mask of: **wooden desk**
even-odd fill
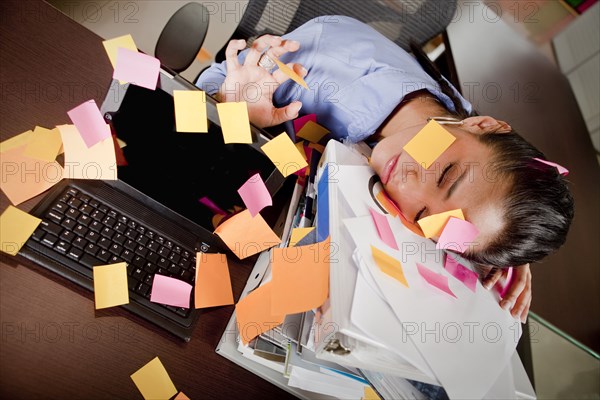
[[[459,13],[447,30],[462,92],[482,115],[490,115],[507,121],[529,141],[544,152],[548,158],[565,166],[570,170],[569,178],[575,201],[575,217],[565,245],[557,252],[533,267],[533,311],[579,341],[595,350],[600,352],[600,303],[597,296],[600,291],[600,231],[597,226],[600,219],[600,170],[589,134],[573,93],[565,76],[527,40],[507,25],[481,2],[459,2]]]
[[[288,398],[292,396],[216,354],[215,349],[233,310],[232,306],[203,311],[191,342],[184,343],[118,307],[95,313],[92,294],[42,268],[2,254],[0,260],[0,298],[2,335],[0,345],[0,398],[142,398],[129,375],[158,355],[177,387],[193,399],[208,398]],[[101,43],[101,38],[71,20],[46,3],[39,1],[1,1],[0,6],[0,102],[0,133],[3,140],[39,125],[50,128],[70,121],[65,112],[87,100],[94,99],[100,106],[111,81],[112,69]],[[231,266],[231,276],[235,298],[239,297],[252,265],[240,264]],[[18,207],[28,211],[40,198],[36,198]],[[0,212],[10,204],[2,193],[0,200]]]

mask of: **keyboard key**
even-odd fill
[[[190,253],[187,251],[183,251],[182,253],[182,257],[186,259],[189,259],[190,257]]]
[[[89,225],[89,229],[90,229],[96,232],[100,232],[103,228],[103,226],[100,222],[96,221],[94,221]]]
[[[96,243],[100,238],[100,237],[99,233],[89,230],[85,236],[85,238],[89,241],[93,243]]]
[[[95,266],[99,266],[103,264],[104,263],[89,254],[85,253],[84,253],[82,257],[80,258],[79,263],[89,268],[91,268]]]
[[[87,246],[88,242],[82,237],[77,237],[72,243],[72,245],[80,249],[84,249]]]
[[[129,229],[125,234],[125,236],[132,240],[135,240],[137,238],[138,234],[135,230],[131,229]]]
[[[90,214],[90,217],[96,221],[100,221],[99,222],[103,220],[105,216],[105,213],[102,212],[97,209]]]
[[[51,211],[50,211],[46,214],[46,218],[58,224],[60,224],[63,218],[63,215],[59,213],[54,210]]]
[[[109,210],[109,208],[105,205],[102,204],[97,207],[97,208],[100,212],[107,213]]]
[[[162,236],[157,236],[156,241],[160,244],[164,244],[165,240]]]
[[[79,192],[77,192],[79,191],[73,188],[69,188],[67,191],[67,195],[68,194],[71,196],[77,196]]]
[[[75,220],[70,218],[67,218],[62,221],[61,225],[65,228],[69,230],[73,230],[77,224]]]
[[[82,250],[74,247],[71,247],[68,252],[67,255],[69,257],[75,260],[79,260],[83,254],[84,254]]]
[[[192,265],[192,264],[189,260],[183,259],[179,262],[179,266],[183,268],[184,269],[189,270]]]
[[[91,217],[84,214],[83,214],[78,218],[78,222],[83,225],[86,226],[87,226],[92,222],[92,218]]]
[[[126,225],[128,221],[128,218],[122,215],[120,216],[119,216],[117,220],[118,220],[119,223]]]
[[[145,258],[149,251],[146,247],[140,245],[136,247],[135,252],[136,254],[140,255],[140,256]]]
[[[132,277],[139,281],[143,281],[146,275],[145,271],[142,268],[138,267],[133,271]]]
[[[64,194],[59,200],[59,202],[67,204],[68,202],[71,198],[72,197],[68,194]]]
[[[112,241],[119,244],[119,245],[123,245],[127,239],[125,236],[117,233],[112,239]]]
[[[109,259],[108,263],[111,264],[119,263],[123,261],[119,256],[115,255],[114,255]]]
[[[135,279],[131,278],[131,274],[129,271],[129,267],[128,269],[128,276],[129,274],[128,283],[128,289],[133,292],[136,288],[138,284],[138,283]]]
[[[112,218],[117,219],[118,217],[118,213],[116,211],[112,210],[110,210],[107,214],[107,216]]]
[[[160,257],[156,253],[152,252],[150,252],[146,257],[148,261],[152,262],[153,263],[157,263]]]
[[[176,245],[173,247],[173,251],[178,254],[181,254],[182,250],[180,246]]]
[[[74,197],[70,199],[67,204],[74,209],[78,209],[82,204],[82,201],[75,197]]]
[[[149,239],[153,240],[154,239],[156,235],[155,232],[148,230],[146,231],[146,235]]]
[[[112,243],[109,248],[109,251],[115,255],[120,255],[123,250],[123,247],[120,245],[116,243]]]
[[[50,233],[56,236],[59,236],[63,229],[60,225],[54,224],[56,223],[46,221],[42,221],[40,224],[41,228],[45,231]]]
[[[62,254],[66,254],[69,249],[70,246],[69,243],[65,242],[66,241],[59,240],[56,244],[54,248],[57,251]]]
[[[112,243],[110,240],[104,237],[101,237],[99,241],[97,242],[98,246],[106,250],[108,250]]]
[[[97,259],[98,258],[106,264],[112,255],[107,250],[103,249],[101,249],[96,255]]]
[[[123,251],[120,256],[127,262],[130,263],[132,260],[134,256],[134,255],[133,251],[127,249]]]
[[[135,242],[132,240],[126,240],[124,244],[124,247],[129,250],[133,251],[137,246]]]
[[[170,255],[170,250],[163,246],[158,252],[159,255],[163,257],[168,257],[169,253]]]
[[[93,243],[89,243],[85,246],[84,251],[84,252],[90,254],[90,255],[94,255],[98,252],[99,248],[96,244]]]
[[[147,247],[154,252],[157,252],[161,246],[157,242],[153,241],[151,241],[151,242],[147,244]]]
[[[95,211],[94,208],[87,204],[83,204],[79,209],[79,211],[87,215],[88,215]]]
[[[87,230],[89,229],[82,225],[78,225],[74,230],[75,233],[80,236],[85,236],[85,234],[89,231]]]
[[[115,232],[113,230],[108,227],[104,227],[101,232],[101,235],[106,238],[111,239]]]
[[[174,252],[172,252],[169,256],[168,258],[172,263],[177,264],[179,262],[180,258],[180,256]]]
[[[146,228],[144,226],[138,225],[136,229],[136,231],[140,233],[142,235],[144,235],[146,231]]]
[[[34,241],[40,241],[43,237],[45,234],[45,233],[42,228],[40,228],[38,227],[34,232],[31,237]]]
[[[88,204],[95,208],[97,208],[100,204],[97,200],[93,199],[90,199],[89,203]]]
[[[140,268],[142,268],[145,264],[146,263],[145,259],[141,256],[134,256],[132,263],[135,267]]]
[[[84,203],[88,203],[91,199],[88,195],[82,194],[81,194],[77,197]]]
[[[147,298],[150,292],[150,285],[146,284],[142,282],[143,283],[139,283],[135,290],[135,292]]]
[[[127,228],[126,224],[119,222],[113,227],[118,233],[123,234],[127,231]]]
[[[59,238],[64,241],[68,243],[70,243],[77,237],[73,232],[68,230],[64,230],[60,235]]]
[[[127,223],[127,226],[132,229],[136,229],[138,225],[135,221],[131,220],[130,219]]]
[[[164,244],[167,248],[172,249],[174,245],[172,241],[168,240],[166,240]]]
[[[112,228],[116,223],[118,221],[114,218],[110,217],[107,217],[103,219],[102,223],[107,226]]]
[[[141,233],[139,237],[138,235],[137,241],[136,239],[137,243],[145,247],[149,240],[146,236],[142,236]]]
[[[77,218],[80,214],[80,212],[76,209],[74,208],[70,208],[66,213],[67,216],[74,219],[78,219]]]
[[[187,270],[183,270],[180,276],[182,280],[183,280],[189,283],[192,283],[195,277],[193,273],[191,271]]]
[[[169,274],[171,274],[174,276],[176,276],[180,274],[181,270],[182,269],[175,264],[171,263],[168,269]]]
[[[144,270],[150,274],[154,274],[158,268],[159,267],[155,264],[151,262],[147,262],[144,267]]]
[[[41,243],[47,246],[52,247],[55,245],[59,238],[49,233],[45,235],[41,241]]]
[[[145,277],[144,279],[144,283],[148,285],[152,285],[154,276],[152,274],[148,273]]]
[[[160,258],[158,262],[158,264],[159,268],[163,269],[167,269],[168,268],[170,264],[168,260],[164,258]]]

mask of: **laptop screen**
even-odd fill
[[[118,178],[176,212],[212,232],[214,211],[198,201],[205,196],[225,212],[231,212],[235,206],[245,208],[237,190],[249,177],[258,172],[265,182],[274,170],[274,166],[266,156],[249,145],[241,144],[225,144],[218,121],[209,120],[209,133],[180,133],[175,130],[174,102],[170,94],[158,88],[154,91],[129,84],[117,111],[112,113],[112,125],[119,139],[126,143],[123,152],[128,164],[118,168]]]

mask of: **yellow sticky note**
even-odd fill
[[[93,267],[93,276],[95,303],[95,309],[101,309],[130,303],[129,302],[128,285],[126,265],[126,262]]]
[[[404,275],[401,263],[396,259],[392,257],[386,253],[371,245],[372,255],[378,267],[386,274],[394,278],[407,287],[409,287],[408,283]]]
[[[449,218],[452,217],[458,218],[464,220],[464,216],[461,209],[453,210],[428,216],[417,221],[422,230],[425,237],[428,238],[435,237],[440,235]]]
[[[226,102],[226,103],[217,103],[217,109],[222,130],[224,141],[225,144],[234,143],[252,143],[252,138],[246,102]]]
[[[308,121],[300,130],[296,135],[296,136],[307,140],[312,143],[318,143],[326,134],[330,133],[327,129],[316,123],[312,121]]]
[[[316,228],[313,227],[310,227],[306,228],[294,228],[292,231],[289,246],[290,247],[296,246],[296,244],[312,231]]]
[[[4,141],[0,142],[0,154],[10,150],[29,144],[33,130],[29,130],[8,139]]]
[[[432,119],[427,125],[416,134],[403,148],[411,157],[426,169],[428,169],[439,156],[457,139],[442,126]]]
[[[318,151],[322,154],[324,153],[325,149],[326,148],[322,145],[314,143],[309,143],[308,147],[312,148]]]
[[[382,400],[371,386],[365,386],[364,389],[364,393],[362,399],[363,400]]]
[[[204,133],[208,132],[208,125],[206,103],[206,95],[204,91],[198,90],[173,90],[175,111],[176,127],[177,132],[200,132]]]
[[[88,148],[77,129],[74,125],[62,125],[57,127],[59,129],[63,143],[65,154],[65,178],[78,179],[86,179],[117,180],[117,167],[114,142],[112,137],[109,132],[109,137]],[[110,127],[106,124],[106,129],[110,132]]]
[[[217,227],[215,232],[233,252],[238,258],[243,259],[279,244],[281,240],[272,230],[259,213],[254,218],[247,209],[230,218]]]
[[[203,308],[234,304],[234,302],[228,265],[226,255],[217,253],[211,254],[198,252],[196,256],[196,260],[195,299],[195,308]]]
[[[167,400],[174,396],[178,392],[162,363],[158,357],[155,358],[130,376],[144,398],[147,400],[153,400],[162,399]]]
[[[51,130],[37,126],[29,137],[30,139],[25,149],[23,154],[31,158],[37,159],[48,162],[54,161],[59,153],[62,146],[62,141],[59,130],[55,128]]]
[[[307,162],[300,153],[285,131],[261,147],[263,151],[269,158],[281,173],[285,177],[286,177],[307,166]]]
[[[308,86],[302,77],[301,77],[294,71],[286,65],[281,62],[277,59],[274,59],[279,68],[279,70],[289,77],[294,81],[305,88],[306,89],[308,89]]]
[[[136,52],[138,51],[137,47],[131,35],[127,34],[122,36],[107,40],[103,41],[104,47],[112,65],[114,69],[116,65],[117,56],[117,52],[118,48],[124,48]]]
[[[307,160],[307,156],[305,151],[304,148],[304,143],[305,142],[301,141],[295,144],[296,147],[304,159],[305,160]]]
[[[32,234],[40,223],[41,220],[11,205],[0,215],[0,251],[15,256]]]

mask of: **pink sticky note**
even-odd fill
[[[258,173],[248,179],[238,190],[238,192],[249,211],[252,216],[253,217],[261,211],[264,207],[272,205],[272,198],[261,177]]]
[[[472,271],[458,262],[450,255],[446,254],[445,264],[444,266],[446,270],[454,277],[460,281],[468,288],[473,292],[476,292],[476,287],[478,279],[478,274]]]
[[[556,163],[538,158],[532,158],[535,160],[544,164],[555,167],[558,170],[559,174],[564,176],[568,175],[569,171],[569,170],[562,166]]]
[[[298,133],[304,126],[308,121],[312,121],[317,124],[316,114],[309,114],[298,118],[293,121],[294,131],[296,133]]]
[[[89,148],[110,136],[110,130],[106,130],[106,124],[98,107],[94,100],[89,100],[69,111],[67,113],[82,137],[87,147]]]
[[[157,59],[148,55],[123,48],[118,48],[117,53],[117,62],[114,71],[113,78],[152,90],[156,90],[160,67],[160,61]]]
[[[379,235],[383,242],[387,244],[391,248],[398,250],[398,246],[394,237],[390,226],[386,216],[381,214],[374,210],[375,209],[370,208],[370,212],[376,227]]]
[[[498,287],[499,295],[502,299],[505,296],[508,290],[512,284],[514,274],[513,273],[513,267],[509,267],[508,269],[506,278],[504,282],[504,286],[502,285],[500,281],[495,285]]]
[[[218,205],[209,198],[205,196],[198,200],[199,202],[211,210],[214,214],[223,215],[228,215],[228,213],[220,208]]]
[[[190,297],[192,286],[186,282],[166,276],[155,274],[153,282],[150,301],[177,307],[190,308]]]
[[[450,249],[462,253],[467,250],[470,244],[472,244],[479,233],[479,230],[474,225],[467,221],[462,220],[458,218],[451,217],[444,228],[436,245],[436,249]]]
[[[435,287],[456,298],[456,295],[453,293],[448,284],[448,278],[441,274],[436,273],[425,266],[417,262],[417,268],[420,275],[431,285]]]

